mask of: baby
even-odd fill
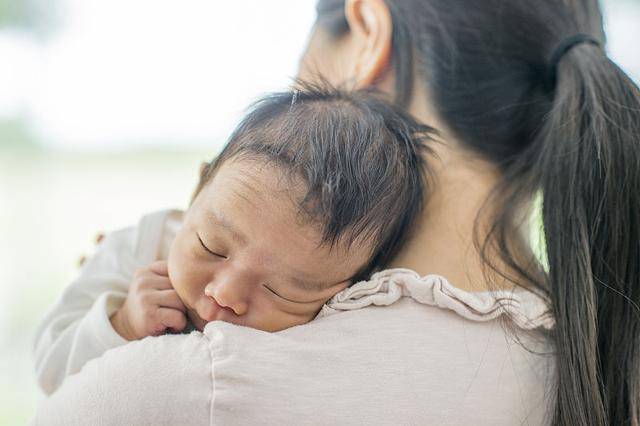
[[[137,272],[125,303],[111,319],[114,328],[129,341],[150,335],[183,331],[189,323],[201,332],[208,321],[220,320],[273,332],[311,321],[330,298],[348,286],[367,277],[377,268],[383,267],[397,252],[422,206],[426,176],[423,161],[431,128],[418,123],[399,109],[368,92],[352,92],[302,83],[299,90],[270,95],[258,101],[232,134],[222,153],[201,171],[201,178],[166,261],[157,262]]]
[[[199,182],[166,257],[137,270],[125,280],[129,283],[124,304],[108,317],[112,327],[120,336],[129,341],[162,334],[202,330],[208,322],[219,320],[272,332],[308,322],[315,318],[324,304],[337,293],[386,265],[398,251],[422,207],[428,177],[423,154],[433,152],[425,145],[434,130],[417,122],[400,109],[368,91],[350,91],[298,82],[298,90],[269,95],[256,102],[235,130],[220,155],[202,168]],[[55,333],[44,331],[39,335],[63,335],[67,330],[56,329]],[[39,338],[43,355],[50,344]]]
[[[129,341],[169,331],[182,332],[189,323],[201,332],[208,321],[220,320],[268,331],[277,331],[311,321],[330,298],[353,283],[366,278],[377,268],[382,268],[397,253],[422,206],[426,178],[424,162],[425,143],[433,129],[418,123],[399,109],[368,92],[352,92],[299,82],[300,90],[269,95],[258,101],[232,134],[222,153],[202,169],[200,180],[166,260],[157,262],[137,271],[125,303],[111,319],[114,329]]]

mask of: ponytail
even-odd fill
[[[547,253],[549,293],[556,321],[554,333],[557,356],[557,402],[552,424],[567,425],[640,425],[640,90],[598,47],[582,44],[569,51],[558,64],[555,96],[551,112],[537,142],[540,155],[537,162],[543,198],[542,212]]]

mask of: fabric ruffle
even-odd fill
[[[415,271],[403,268],[395,268],[374,273],[370,280],[359,282],[335,295],[324,306],[316,318],[332,315],[342,311],[355,310],[371,305],[385,306],[393,304],[402,297],[410,297],[420,303],[454,311],[459,315],[472,321],[490,321],[506,313],[520,328],[529,330],[539,328],[552,329],[555,323],[553,316],[544,300],[539,296],[531,292],[518,288],[511,291],[469,292],[456,288],[445,278],[439,275],[431,274],[422,277]]]

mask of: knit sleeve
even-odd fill
[[[33,350],[37,383],[44,393],[48,395],[54,392],[67,376],[78,372],[90,360],[99,357],[109,349],[124,345],[128,342],[113,329],[109,318],[124,303],[133,273],[138,265],[133,252],[136,239],[136,227],[129,227],[109,234],[98,246],[95,255],[85,262],[78,277],[65,289],[59,298],[40,320],[33,343]]]

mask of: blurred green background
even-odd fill
[[[250,1],[193,3],[189,6],[175,1],[137,0],[102,2],[95,0],[0,0],[0,103],[0,358],[0,425],[25,425],[34,411],[40,395],[33,376],[32,341],[36,324],[77,272],[79,257],[92,254],[95,235],[133,224],[145,213],[164,208],[185,208],[196,181],[199,163],[216,155],[244,107],[263,92],[284,88],[295,69],[313,19],[314,0]],[[640,37],[640,5],[630,0],[606,0],[605,5],[611,53],[634,78],[640,78],[640,61],[635,44]],[[207,21],[230,21],[252,9],[251,23],[236,30],[227,26],[223,32]],[[531,230],[535,242],[541,240],[538,227]],[[193,57],[183,53],[195,46]]]

